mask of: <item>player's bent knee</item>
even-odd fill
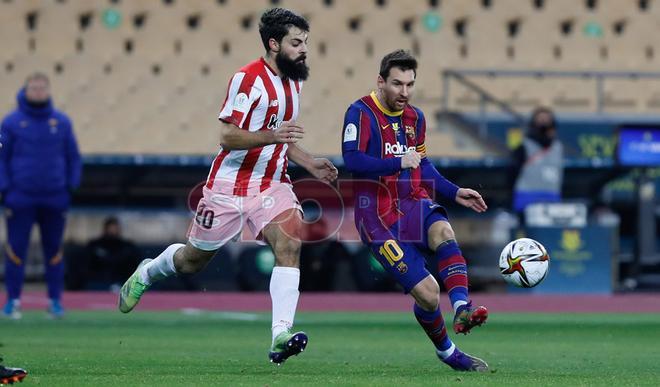
[[[439,306],[439,301],[440,289],[438,284],[433,277],[429,275],[429,276],[415,286],[411,292],[411,294],[415,299],[416,303],[423,309],[429,311],[435,311]]]
[[[301,241],[296,239],[290,238],[284,238],[279,240],[275,247],[275,251],[276,255],[287,256],[295,255],[299,254],[302,245]]]
[[[446,241],[455,239],[455,235],[453,230],[451,226],[448,222],[435,222],[431,227],[429,231],[429,247],[433,250],[442,243]]]
[[[445,222],[439,222],[440,226],[439,225],[438,230],[436,233],[438,238],[440,242],[443,242],[451,239],[455,239],[455,235],[452,228],[449,223]]]
[[[447,227],[443,228],[441,235],[442,239],[443,242],[449,240],[455,239],[455,233],[454,233],[452,228],[448,225]]]
[[[277,243],[274,249],[276,260],[277,266],[284,266],[297,267],[299,264],[299,260],[301,245],[301,241],[294,239],[288,239],[282,240]]]
[[[416,301],[421,308],[427,311],[436,311],[439,306],[439,294],[434,295],[432,294],[426,294],[424,295],[418,299]]]

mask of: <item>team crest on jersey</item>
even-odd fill
[[[234,110],[241,112],[245,112],[248,110],[249,100],[248,96],[244,93],[241,93],[237,94],[234,100]]]
[[[406,125],[405,127],[405,131],[406,135],[412,139],[416,138],[415,137],[415,128],[412,126]]]
[[[58,122],[58,120],[54,118],[50,118],[48,122],[51,127],[53,126],[57,126]]]

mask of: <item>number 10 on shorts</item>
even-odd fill
[[[383,245],[379,248],[379,253],[387,259],[391,266],[393,266],[402,258],[404,254],[402,250],[395,240],[390,239],[390,240],[385,241]]]

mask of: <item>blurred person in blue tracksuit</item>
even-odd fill
[[[17,108],[3,119],[0,129],[0,191],[5,209],[7,228],[7,237],[5,267],[5,280],[7,292],[7,302],[3,309],[4,316],[20,319],[20,297],[31,230],[35,222],[39,225],[44,257],[50,303],[48,311],[56,319],[64,314],[61,302],[64,272],[64,265],[61,248],[67,213],[70,202],[70,191],[79,186],[81,175],[81,159],[70,119],[62,112],[55,109],[51,100],[49,78],[41,73],[35,73],[29,76],[17,96]]]

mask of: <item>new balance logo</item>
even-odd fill
[[[388,143],[385,144],[385,154],[387,155],[392,154],[399,157],[404,155],[406,153],[411,149],[414,149],[414,147],[410,147],[404,144],[400,144],[398,141],[396,144],[392,144]]]

